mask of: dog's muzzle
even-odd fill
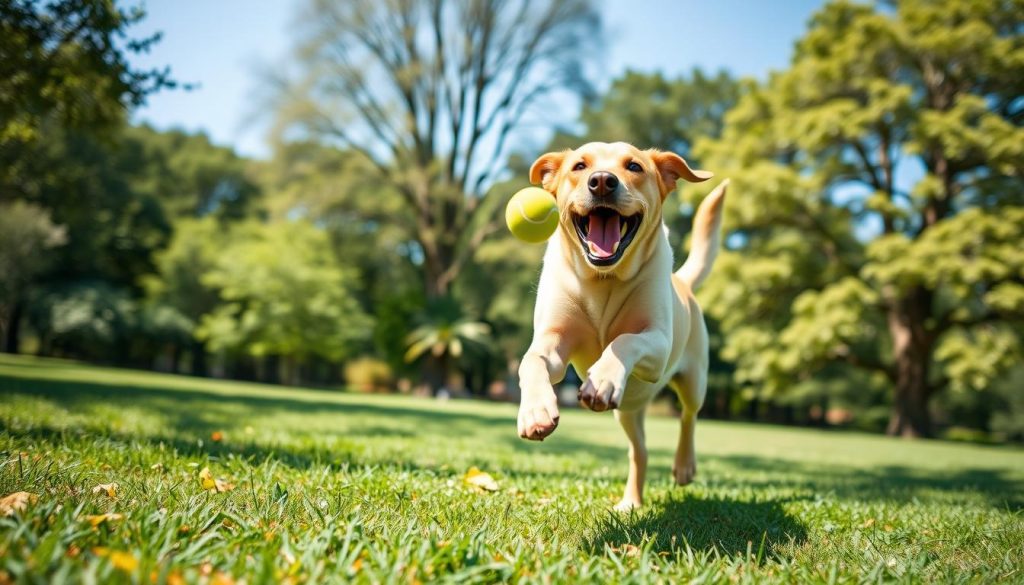
[[[624,216],[614,209],[608,207],[598,206],[585,215],[573,213],[573,223],[587,259],[593,266],[609,266],[615,264],[623,255],[635,236],[642,221],[642,214]]]

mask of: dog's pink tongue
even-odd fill
[[[589,225],[587,239],[592,244],[591,250],[596,256],[604,258],[612,256],[615,252],[616,245],[619,241],[620,235],[619,216],[612,214],[605,215],[592,212],[589,216]]]

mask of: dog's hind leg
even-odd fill
[[[706,367],[692,367],[674,376],[670,382],[670,387],[678,394],[682,407],[680,435],[673,466],[673,475],[677,485],[685,485],[692,482],[696,473],[695,439],[694,434],[697,414],[703,403],[705,397],[707,384]]]
[[[614,508],[619,511],[627,511],[642,506],[642,497],[648,458],[645,442],[644,427],[644,409],[627,412],[619,410],[614,411],[616,417],[626,434],[630,443],[629,452],[629,471],[626,485],[622,499]]]

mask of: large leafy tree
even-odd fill
[[[365,311],[374,317],[373,352],[396,369],[407,367],[403,356],[410,323],[423,306],[424,297],[422,282],[416,264],[416,251],[405,230],[392,219],[403,214],[403,200],[393,189],[381,184],[374,171],[372,163],[356,152],[314,142],[295,141],[277,145],[273,158],[261,166],[261,182],[265,205],[271,217],[278,220],[301,216],[321,227],[329,236],[331,246],[347,266],[356,270],[360,277],[351,283],[350,291]]]
[[[697,152],[708,168],[735,179],[727,219],[730,246],[703,290],[704,304],[726,329],[726,354],[737,362],[740,380],[769,394],[782,394],[810,379],[887,385],[894,390],[888,433],[907,437],[932,434],[929,400],[943,389],[983,389],[1021,356],[1024,304],[1024,80],[1024,3],[1019,0],[905,0],[876,6],[833,1],[813,17],[806,35],[797,43],[792,65],[741,101],[728,118],[723,138],[698,145]],[[695,201],[703,191],[689,188],[688,195]]]
[[[197,333],[214,350],[222,350],[256,357],[279,356],[285,359],[289,381],[297,382],[299,369],[314,357],[335,361],[348,357],[358,343],[369,338],[372,323],[351,294],[352,283],[357,275],[340,263],[332,250],[325,232],[304,221],[266,223],[248,222],[235,226],[212,266],[200,277],[203,285],[217,291],[221,302],[209,313],[204,315]]]
[[[497,162],[504,159],[520,125],[531,115],[543,115],[547,124],[560,102],[586,91],[585,64],[600,37],[598,13],[587,0],[502,1],[492,0],[311,0],[299,24],[296,71],[280,80],[276,111],[284,137],[298,135],[358,152],[371,164],[376,182],[399,196],[403,206],[388,219],[415,245],[427,297],[445,297],[480,243],[500,226],[496,212],[507,194],[483,197],[505,167]]]
[[[119,135],[129,110],[157,90],[175,85],[167,69],[141,70],[129,63],[132,54],[147,50],[160,37],[132,38],[128,30],[145,15],[140,8],[120,9],[111,0],[13,0],[0,2],[0,205],[20,200],[44,211],[52,222],[63,227],[68,245],[47,252],[47,263],[36,257],[29,282],[24,280],[8,291],[7,305],[18,309],[6,315],[6,349],[18,351],[21,315],[28,313],[49,314],[53,311],[28,311],[32,293],[42,282],[53,288],[81,278],[110,280],[114,286],[131,286],[139,273],[148,267],[148,253],[165,240],[169,228],[158,204],[151,198],[133,196],[123,169],[113,164]]]

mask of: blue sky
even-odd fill
[[[260,69],[284,62],[293,40],[289,32],[293,17],[306,0],[150,0],[144,4],[149,16],[134,30],[137,37],[160,29],[165,36],[150,54],[135,59],[139,65],[170,65],[177,80],[200,83],[200,87],[192,92],[166,91],[150,98],[149,103],[135,113],[134,119],[161,128],[179,127],[192,131],[206,131],[218,144],[233,145],[243,154],[263,157],[269,153],[264,137],[266,116],[260,116],[255,98]],[[604,76],[598,80],[600,88],[627,69],[678,75],[698,66],[707,70],[725,68],[738,75],[762,78],[771,70],[787,66],[793,42],[802,34],[808,17],[823,4],[823,0],[785,0],[771,3],[761,0],[718,0],[713,2],[690,0],[606,0],[601,4],[608,44]]]

